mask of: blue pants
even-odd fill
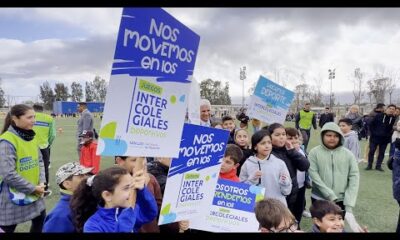
[[[381,165],[383,161],[385,152],[388,144],[386,143],[375,143],[371,141],[370,142],[370,147],[368,155],[368,166],[372,168],[373,163],[374,159],[374,154],[376,150],[376,149],[379,145],[379,151],[377,160],[376,164],[376,168],[381,168]]]

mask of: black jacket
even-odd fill
[[[239,145],[238,145],[241,149],[243,153],[243,158],[240,160],[239,165],[237,169],[237,176],[239,176],[241,169],[241,168],[244,163],[249,157],[254,155],[253,151],[250,149],[245,148],[245,149],[240,147]]]
[[[372,118],[369,124],[370,134],[371,132],[371,139],[370,137],[371,142],[384,144],[385,143],[390,143],[391,141],[391,137],[393,130],[393,126],[395,122],[395,117],[391,115],[387,115],[386,113],[379,113],[374,117]]]
[[[332,113],[323,113],[323,115],[322,113],[320,117],[319,124],[320,128],[322,128],[325,123],[330,122],[334,122],[334,117]]]

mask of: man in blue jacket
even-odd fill
[[[65,233],[72,232],[76,232],[71,215],[71,210],[69,204],[72,194],[78,186],[82,180],[86,178],[91,172],[94,168],[86,168],[81,165],[77,162],[70,162],[60,167],[56,173],[56,183],[59,185],[61,198],[54,208],[47,216],[44,223],[43,232],[61,232]]]

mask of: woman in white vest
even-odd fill
[[[6,232],[14,232],[17,224],[32,220],[30,232],[41,232],[46,213],[43,197],[45,184],[44,166],[33,128],[35,121],[35,112],[31,107],[23,104],[19,104],[12,107],[6,117],[3,130],[0,136],[0,227]]]

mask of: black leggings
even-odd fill
[[[40,213],[41,214],[33,219],[32,220],[32,225],[31,223],[30,233],[41,233],[46,215],[46,211],[44,210]],[[9,233],[13,233],[15,230],[17,226],[17,224],[14,225],[2,226],[0,226],[0,227],[4,232]]]
[[[399,210],[399,215],[397,227],[396,232],[398,234],[400,234],[400,212]],[[399,207],[400,205],[400,201],[398,201]]]

